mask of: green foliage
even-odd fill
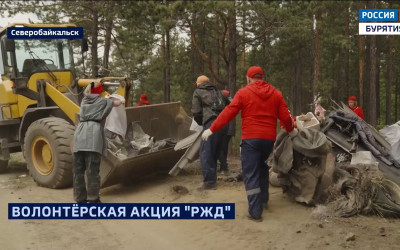
[[[171,69],[171,101],[181,101],[186,111],[190,111],[193,83],[198,75],[206,74],[223,89],[229,78],[229,61],[225,62],[228,57],[229,34],[226,26],[231,14],[236,12],[236,42],[237,46],[236,85],[237,89],[245,85],[245,72],[250,65],[260,65],[264,69],[268,81],[282,92],[292,110],[307,112],[313,99],[312,92],[313,85],[315,49],[315,32],[314,27],[316,14],[321,12],[321,20],[317,22],[320,32],[321,44],[319,61],[320,69],[318,90],[328,105],[330,98],[339,101],[345,101],[349,95],[359,96],[359,59],[364,58],[363,71],[364,106],[375,105],[368,103],[368,52],[364,46],[359,54],[358,17],[358,9],[366,7],[366,2],[358,1],[100,1],[1,1],[0,10],[7,9],[10,16],[19,13],[34,13],[45,23],[61,23],[70,22],[84,27],[86,37],[91,38],[92,12],[97,11],[99,15],[99,52],[103,50],[105,40],[105,26],[108,19],[113,19],[111,56],[109,68],[111,75],[128,76],[134,80],[134,100],[137,101],[141,93],[147,93],[152,103],[163,102],[163,70],[167,66]],[[379,81],[380,111],[379,124],[385,123],[388,44],[388,37],[378,37],[380,74]],[[393,48],[392,111],[392,122],[399,118],[400,110],[395,106],[399,91],[400,59],[397,55],[400,48],[399,39],[397,35],[393,39]],[[165,54],[161,39],[167,30],[170,30],[170,64],[166,65]],[[400,4],[392,1],[378,1],[378,8],[400,9]],[[80,59],[78,42],[74,40],[76,57]],[[91,64],[91,55],[88,54],[87,70]],[[199,47],[196,47],[191,38],[192,32]],[[200,55],[199,50],[209,58],[209,62]],[[98,56],[101,64],[102,54]],[[212,74],[208,64],[216,75]],[[82,72],[82,68],[78,68],[78,72]],[[192,31],[188,27],[192,24]]]

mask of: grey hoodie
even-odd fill
[[[74,138],[74,153],[80,151],[84,151],[97,152],[105,156],[107,152],[107,146],[106,148],[104,133],[102,128],[101,123],[109,114],[113,107],[113,101],[108,99],[101,98],[101,96],[97,94],[89,94],[83,98],[81,105],[80,112],[80,122],[77,127],[75,131]]]

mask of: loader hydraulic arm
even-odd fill
[[[80,107],[61,92],[56,88],[48,81],[43,80],[39,80],[37,84],[37,88],[40,96],[38,106],[47,106],[44,104],[40,104],[41,100],[45,101],[44,95],[48,96],[66,115],[74,124],[78,124],[77,118],[80,111]],[[131,83],[127,78],[123,77],[103,77],[105,78],[93,79],[82,79],[78,80],[78,86],[85,87],[92,82],[97,81],[101,81],[104,86],[108,87],[112,86],[117,88],[116,93],[124,97],[126,101],[126,106],[129,106],[129,94]],[[106,90],[103,94],[103,96],[107,94]]]
[[[69,118],[75,125],[76,123],[76,114],[79,114],[80,110],[80,107],[62,93],[54,87],[48,82],[46,82],[45,87],[45,92],[56,104]]]

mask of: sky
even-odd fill
[[[38,18],[33,14],[18,14],[12,17],[7,17],[8,15],[6,12],[4,15],[5,17],[0,17],[0,26],[3,27],[4,27],[9,24],[12,23],[16,22],[29,23],[29,19],[30,19],[34,22],[38,22]]]

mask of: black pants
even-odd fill
[[[227,126],[226,126],[220,130],[221,131],[216,132],[209,137],[207,141],[201,141],[200,154],[200,160],[202,169],[203,177],[203,182],[204,186],[210,187],[216,185],[217,175],[217,162],[219,154],[221,147],[221,143],[222,137],[226,134]],[[203,125],[203,131],[209,128],[215,119],[212,119]]]
[[[100,174],[99,176],[101,158],[101,154],[96,152],[82,151],[74,153],[73,176],[74,200],[77,202],[91,201],[95,201],[99,199],[100,181]],[[86,184],[85,177],[85,173],[86,175],[87,182]]]
[[[227,171],[228,169],[227,159],[229,143],[232,137],[231,135],[224,135],[221,142],[221,147],[218,160],[219,160],[220,164],[220,171]]]

